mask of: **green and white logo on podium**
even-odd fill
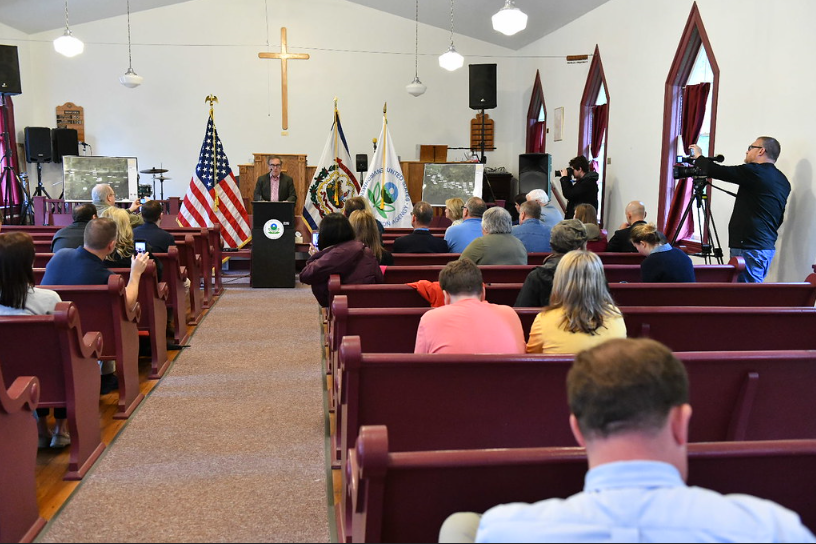
[[[271,240],[275,240],[279,239],[283,236],[284,232],[284,226],[282,222],[275,219],[273,219],[266,222],[263,229],[264,234],[267,238]]]

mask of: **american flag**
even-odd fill
[[[225,246],[232,248],[243,247],[251,240],[251,231],[240,191],[219,137],[211,114],[208,121],[206,134],[201,149],[197,166],[180,210],[179,223],[185,227],[211,227],[215,224],[220,224]]]

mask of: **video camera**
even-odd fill
[[[557,170],[555,173],[561,177],[566,177],[573,178],[574,176],[574,169],[570,167],[567,168],[562,170]]]
[[[695,161],[694,157],[686,157],[679,155],[673,169],[673,175],[674,179],[694,178],[695,182],[697,182],[708,178],[707,174],[694,165]],[[724,155],[718,155],[713,157],[707,157],[708,160],[720,163],[724,161]]]

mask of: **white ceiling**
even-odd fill
[[[504,5],[504,0],[456,0],[455,5],[455,32],[501,46],[516,50],[530,44],[603,4],[609,0],[515,0],[516,6],[529,15],[528,29],[515,36],[507,37],[493,30],[490,18]],[[0,0],[0,22],[28,34],[64,28],[64,0]],[[127,0],[69,0],[69,21],[71,25],[84,23],[125,14]],[[420,22],[447,30],[450,26],[450,2],[446,0],[419,0]],[[410,0],[348,0],[348,1],[413,20],[415,13],[415,3]],[[185,2],[191,0],[131,0],[131,13]],[[254,0],[260,3],[268,0]]]

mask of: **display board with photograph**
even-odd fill
[[[63,161],[64,183],[64,199],[68,201],[91,201],[91,191],[95,185],[102,183],[109,184],[113,189],[117,201],[132,201],[138,198],[138,165],[136,157],[68,156],[64,156]]]
[[[484,165],[480,163],[459,163],[457,164],[426,164],[423,179],[423,200],[435,206],[444,206],[446,200],[457,197],[466,202],[471,197],[476,196],[481,198],[483,191]]]

